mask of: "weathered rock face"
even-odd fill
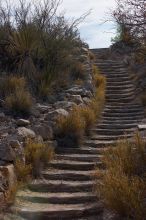
[[[32,139],[36,137],[36,135],[34,131],[25,127],[22,127],[18,128],[17,132],[18,130],[18,136],[20,140],[28,138],[31,138]]]

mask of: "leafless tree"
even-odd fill
[[[115,10],[113,11],[112,15],[118,24],[127,28],[127,29],[134,38],[146,43],[146,0],[116,0],[117,6]]]

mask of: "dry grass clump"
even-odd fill
[[[0,91],[1,97],[4,101],[4,106],[7,110],[16,114],[27,114],[30,112],[32,104],[32,98],[29,92],[26,88],[26,82],[24,78],[22,77],[11,76],[7,77],[0,82]]]
[[[83,64],[80,62],[74,62],[72,65],[72,69],[71,70],[72,74],[72,78],[75,80],[84,80],[85,78],[84,70],[85,71]]]
[[[13,113],[18,114],[29,114],[32,106],[32,100],[31,96],[29,92],[22,89],[18,91],[16,91],[13,93],[9,95],[5,98],[5,102],[4,105],[7,110]]]
[[[23,163],[23,162],[18,159],[16,159],[15,164],[15,169],[17,177],[18,182],[20,183],[24,183],[29,182],[27,181],[31,178],[32,168],[31,164],[27,164],[29,165]]]
[[[9,76],[1,80],[0,85],[0,91],[2,96],[5,97],[15,92],[21,90],[19,89],[24,89],[26,86],[26,82],[24,78],[23,77]]]
[[[25,144],[25,154],[26,164],[31,166],[32,168],[32,174],[33,176],[37,176],[40,175],[40,172],[43,166],[47,164],[53,157],[54,156],[54,152],[53,148],[52,148],[46,144],[42,142],[42,143],[37,142],[39,141],[33,141],[35,140],[28,139]]]
[[[67,117],[62,116],[58,118],[57,122],[56,137],[59,143],[59,145],[67,147],[72,145],[73,146],[77,146],[80,144],[84,134],[85,124],[84,120],[83,119],[80,115],[80,111],[76,110],[78,109],[73,109]]]
[[[103,199],[105,205],[117,213],[121,216],[139,220],[143,220],[145,215],[144,200],[145,196],[145,183],[146,161],[146,144],[140,137],[138,133],[135,137],[134,143],[131,143],[127,140],[117,142],[116,148],[110,148],[104,153],[103,162],[104,165],[107,170],[102,173],[102,177],[100,182],[97,182],[96,190],[99,197]],[[101,171],[97,170],[98,174]]]
[[[96,116],[94,110],[92,109],[88,106],[89,107],[82,107],[79,109],[80,115],[80,117],[82,117],[84,121],[85,125],[85,133],[88,135],[90,131],[90,130],[93,126],[94,125],[96,120]]]
[[[39,142],[35,140],[27,139],[25,143],[25,163],[24,163],[18,159],[15,162],[15,168],[18,182],[21,184],[27,183],[31,178],[39,176],[42,169],[54,156],[54,149],[47,144],[43,142]]]

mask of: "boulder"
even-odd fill
[[[6,117],[4,113],[2,112],[0,112],[0,121],[2,122],[6,120]]]
[[[37,125],[33,127],[34,130],[36,134],[41,136],[42,137],[44,141],[49,140],[53,138],[53,132],[51,127],[46,125]]]
[[[16,123],[17,125],[23,127],[21,126],[26,126],[30,125],[30,121],[28,120],[22,119],[18,119]]]
[[[36,136],[35,132],[33,130],[23,127],[19,127],[18,130],[18,136],[21,138],[26,139],[24,138],[29,138],[34,139]]]
[[[57,119],[57,117],[62,116],[63,116],[67,117],[69,113],[64,109],[60,109],[62,108],[49,112],[47,115],[46,113],[45,120],[52,120],[53,121]]]
[[[3,143],[1,143],[0,146],[0,160],[1,160],[7,163],[9,162],[13,162],[14,161],[16,156],[14,150],[5,142]]]
[[[53,107],[47,105],[43,105],[38,103],[36,107],[38,111],[42,114],[47,113],[49,111],[51,111],[49,110]]]

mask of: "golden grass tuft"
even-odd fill
[[[117,213],[122,216],[139,220],[143,220],[146,213],[144,213],[145,208],[144,207],[145,188],[146,155],[146,143],[141,139],[139,134],[135,135],[134,143],[127,140],[118,141],[115,148],[111,147],[105,151],[102,161],[106,169],[106,171],[102,173],[101,181],[97,181],[96,190],[98,196],[103,200],[105,205]],[[98,168],[97,172],[99,175],[100,171]]]
[[[85,124],[84,120],[83,119],[80,115],[80,110],[79,112],[77,108],[75,108],[70,112],[69,116],[65,117],[64,116],[60,116],[57,121],[57,126],[56,135],[57,139],[64,139],[63,144],[66,145],[69,140],[68,146],[70,143],[71,145],[70,141],[73,142],[71,143],[78,146],[80,143],[82,139],[84,134]]]
[[[85,125],[85,130],[86,134],[89,134],[90,129],[92,128],[96,121],[96,116],[94,110],[92,109],[88,106],[89,107],[80,107],[79,111],[80,113],[80,117],[82,117],[84,121]]]
[[[26,164],[30,165],[32,168],[32,175],[35,176],[39,176],[40,174],[40,172],[44,165],[46,165],[54,156],[54,152],[53,148],[42,142],[42,143],[37,142],[39,141],[33,141],[35,140],[27,139],[25,145],[25,152]]]
[[[7,110],[12,112],[16,114],[16,113],[25,114],[29,114],[32,106],[32,100],[31,96],[29,92],[22,89],[18,90],[17,90],[13,93],[7,96],[5,99],[4,105]]]

